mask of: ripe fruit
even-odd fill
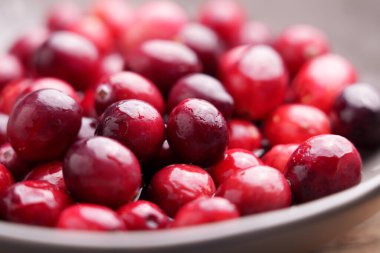
[[[287,166],[286,166],[288,162],[290,157],[293,153],[298,147],[300,145],[296,144],[279,144],[281,145],[276,145],[271,148],[262,158],[263,163],[268,166],[272,167],[278,170],[285,175],[286,175],[287,171]]]
[[[5,194],[7,190],[14,182],[14,180],[11,174],[8,170],[4,165],[0,164],[0,198]]]
[[[228,122],[229,136],[229,140],[228,149],[245,149],[249,151],[253,151],[261,147],[262,135],[259,130],[254,124],[249,121],[237,119],[233,119]]]
[[[36,180],[45,181],[57,187],[61,190],[66,192],[66,188],[65,183],[63,178],[62,167],[62,162],[58,161],[54,161],[52,162],[46,163],[38,166],[28,173],[24,179],[25,180]]]

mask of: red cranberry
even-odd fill
[[[275,41],[274,45],[276,49],[282,57],[290,73],[293,77],[298,72],[303,65],[311,59],[329,52],[329,43],[324,33],[318,29],[312,26],[308,25],[295,25],[289,27],[283,31]]]
[[[212,30],[206,26],[198,23],[189,23],[182,28],[178,35],[176,39],[194,51],[197,55],[203,66],[204,73],[214,76],[217,74],[218,60],[219,57],[223,51],[223,47],[217,34]]]
[[[127,230],[154,230],[166,228],[170,222],[169,217],[155,204],[148,201],[141,200],[136,202],[130,203],[118,209],[118,214],[124,222]]]
[[[347,138],[353,142],[356,145],[363,147],[375,147],[380,145],[380,137],[378,133],[380,132],[380,93],[376,88],[368,84],[360,83],[362,84],[356,84],[345,88],[335,101],[332,110],[331,119],[334,132]]]
[[[96,135],[99,135],[115,139],[131,149],[138,158],[142,161],[149,161],[159,152],[165,139],[165,126],[162,118],[158,111],[148,104],[139,100],[123,100],[113,104],[106,109],[100,120],[96,130]]]
[[[141,171],[140,166],[135,156],[131,151],[114,140],[103,137],[94,137],[76,142],[70,149],[66,155],[63,167],[63,173],[66,185],[68,189],[77,200],[92,203],[114,207],[118,207],[133,200],[137,194],[141,186]]]
[[[43,161],[61,157],[77,136],[81,123],[81,110],[79,105],[69,96],[59,91],[51,89],[45,89],[33,92],[19,100],[9,118],[7,130],[9,141],[19,156],[25,160],[34,161]]]
[[[131,70],[140,74],[153,81],[164,94],[167,94],[176,81],[188,74],[200,72],[202,68],[201,64],[198,59],[196,54],[190,49],[184,45],[173,41],[157,40],[151,40],[142,44],[127,56],[127,64]]]
[[[280,57],[274,50],[267,46],[253,46],[244,48],[246,49],[241,53],[241,57],[236,62],[231,64],[224,74],[224,84],[234,99],[235,103],[235,111],[240,116],[255,120],[264,118],[274,109],[284,101],[286,89],[288,84],[288,76],[286,70]]]
[[[222,55],[219,60],[219,73],[218,73],[220,80],[222,80],[226,79],[226,75],[228,75],[229,70],[232,69],[245,54],[246,50],[251,46],[248,45],[243,45],[231,49]]]
[[[236,219],[240,216],[238,211],[236,207],[231,202],[226,199],[217,197],[213,198],[206,198],[202,197],[192,201],[183,206],[177,213],[172,224],[172,227],[182,227],[196,225],[218,222],[226,220]]]
[[[18,59],[14,56],[9,54],[4,54],[6,55],[0,55],[0,90],[2,90],[6,84],[12,81],[22,78],[24,74],[24,70],[23,67]]]
[[[127,72],[122,72],[116,73],[105,78],[100,82],[96,89],[95,96],[95,106],[99,116],[101,115],[107,107],[116,102],[126,99],[136,99],[141,100],[148,103],[154,107],[162,115],[165,111],[165,107],[164,100],[160,92],[157,88],[152,82],[136,73],[125,71]]]
[[[300,145],[296,144],[279,144],[281,145],[276,145],[271,148],[262,158],[263,163],[268,166],[272,167],[276,169],[282,173],[286,175],[287,171],[287,166],[286,168],[287,162],[288,162],[290,157],[293,153],[298,147]]]
[[[238,172],[249,168],[263,164],[261,160],[251,152],[241,149],[230,149],[227,150],[223,160],[212,166],[209,171],[214,181],[217,186],[219,185]]]
[[[93,85],[99,77],[99,55],[97,50],[93,43],[81,36],[70,32],[57,32],[52,34],[44,44],[35,52],[33,66],[37,75],[42,76],[56,77],[66,81],[71,84],[75,88],[81,90],[85,89]]]
[[[124,58],[121,54],[117,53],[112,53],[103,57],[101,64],[101,76],[103,77],[112,75],[123,71],[125,66],[125,63]]]
[[[10,186],[6,192],[0,200],[0,215],[4,220],[31,225],[35,225],[51,227],[55,226],[56,223],[61,212],[67,207],[72,204],[72,202],[68,195],[49,183],[42,181],[23,181]]]
[[[0,113],[0,145],[2,145],[8,141],[7,132],[7,127],[8,119],[9,119],[8,115],[7,115]]]
[[[95,104],[95,90],[93,89],[89,89],[84,92],[82,100],[80,104],[83,112],[83,116],[87,117],[96,118],[97,116],[97,115],[94,104]],[[1,106],[1,102],[0,104]]]
[[[0,146],[0,163],[4,165],[10,172],[16,180],[20,180],[24,178],[27,173],[32,169],[32,165],[29,163],[21,159],[9,143],[6,143]]]
[[[277,170],[273,168],[265,166],[257,166],[253,168],[241,171],[233,175],[221,184],[218,189],[216,195],[227,199],[237,206],[241,215],[246,215],[264,212],[278,209],[290,206],[292,197],[290,187],[284,175]]]
[[[188,21],[188,17],[185,11],[176,3],[172,1],[160,0],[162,1],[150,1],[140,6],[136,11],[133,18],[133,22],[126,33],[124,40],[123,48],[125,52],[135,48],[146,41],[154,39],[172,39]]]
[[[286,104],[288,105],[283,105],[277,108],[265,122],[264,132],[271,145],[295,143],[301,143],[313,136],[331,133],[330,124],[328,117],[324,112],[312,106],[297,104]]]
[[[341,191],[358,184],[361,179],[361,173],[362,163],[360,155],[354,146],[346,138],[336,135],[320,135],[311,138],[299,146],[290,158],[287,164],[287,177],[291,184],[292,190],[297,202],[305,202],[316,199]]]
[[[230,0],[207,0],[201,7],[199,11],[199,21],[203,24],[209,27],[214,30],[225,43],[229,46],[234,46],[245,21],[245,11],[236,1]]]
[[[78,133],[77,139],[80,140],[80,139],[84,139],[92,137],[95,135],[95,132],[97,124],[97,120],[93,118],[83,117],[82,118],[81,123],[81,127]]]
[[[164,168],[155,174],[149,186],[149,195],[153,202],[157,203],[169,216],[173,217],[182,206],[195,199],[202,196],[211,197],[215,192],[215,185],[210,175],[206,171],[199,167],[192,165],[179,164],[175,165],[171,165]]]
[[[58,161],[54,161],[47,163],[43,164],[36,167],[31,171],[27,174],[24,180],[38,180],[45,181],[57,187],[62,191],[66,191],[66,188],[65,183],[63,178],[62,167],[62,162]]]
[[[31,79],[20,79],[13,82],[8,83],[1,92],[0,99],[0,110],[1,112],[9,115],[12,111],[14,106],[21,95],[27,87],[31,85],[32,81]]]
[[[11,47],[9,51],[11,54],[17,57],[24,67],[25,70],[30,70],[31,65],[34,53],[47,39],[50,33],[44,28],[38,28],[29,31],[24,34],[15,41]]]
[[[169,94],[168,103],[168,108],[171,112],[179,103],[188,98],[196,98],[203,99],[209,102],[215,106],[223,115],[226,119],[231,117],[233,112],[234,107],[234,103],[233,99],[224,88],[222,83],[218,80],[210,76],[203,74],[191,74],[180,79],[173,87]]]
[[[253,151],[261,147],[262,136],[258,128],[254,124],[249,121],[236,119],[228,121],[229,135],[229,143],[228,145],[229,149],[237,149],[235,148],[250,150],[248,151]]]
[[[47,18],[47,24],[48,28],[52,31],[63,30],[67,30],[73,24],[79,21],[82,17],[82,12],[78,6],[72,2],[59,2],[51,7],[48,13]]]
[[[257,21],[248,21],[250,22],[245,23],[240,33],[238,44],[241,45],[271,45],[273,40],[273,36],[271,30],[265,23]]]
[[[198,164],[202,166],[209,166],[222,159],[228,144],[228,133],[227,124],[223,116],[213,105],[206,101],[198,99],[186,99],[173,109],[169,117],[167,125],[167,135],[169,143],[175,153],[183,160],[190,163]]]
[[[14,182],[13,176],[11,174],[8,170],[4,165],[0,164],[0,198],[5,194],[7,190]]]
[[[126,229],[123,222],[119,216],[111,209],[106,207],[90,204],[79,204],[68,207],[61,214],[58,220],[56,227],[60,229],[71,230],[78,230],[101,231],[117,231]]]
[[[76,33],[86,38],[94,44],[98,50],[99,53],[103,55],[110,52],[113,48],[114,44],[113,36],[108,28],[103,22],[102,20],[94,16],[87,16],[75,23],[70,27],[69,31]]]
[[[292,84],[296,97],[297,101],[308,105],[312,105],[322,110],[327,113],[330,113],[333,104],[336,98],[342,91],[346,87],[356,82],[357,80],[357,76],[356,71],[349,61],[340,56],[331,54],[321,56],[317,57],[305,64],[296,77]]]

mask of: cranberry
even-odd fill
[[[293,77],[300,70],[303,65],[311,59],[329,52],[329,43],[324,33],[318,29],[312,26],[308,25],[295,25],[289,27],[282,32],[275,41],[274,45],[276,49],[282,57],[290,73]]]
[[[5,194],[7,190],[14,182],[13,176],[11,174],[8,170],[4,165],[0,164],[0,198]]]
[[[23,179],[28,172],[32,169],[32,165],[29,163],[21,159],[9,143],[6,143],[0,146],[0,163],[4,165],[10,172],[16,180],[18,180]]]
[[[112,34],[108,28],[103,22],[102,20],[94,16],[88,16],[81,19],[70,27],[69,31],[76,33],[86,38],[94,44],[98,50],[99,53],[103,55],[110,52],[113,48],[114,42]]]
[[[253,46],[247,47],[240,53],[241,57],[234,63],[227,64],[227,68],[223,76],[226,88],[230,93],[234,99],[235,103],[235,112],[240,116],[255,120],[264,118],[274,109],[284,101],[286,89],[288,84],[288,76],[280,56],[274,50],[267,46]]]
[[[167,94],[176,81],[188,74],[201,72],[202,68],[201,64],[196,55],[191,49],[179,43],[173,41],[157,40],[151,40],[144,43],[127,55],[127,64],[131,70],[140,74],[153,81],[164,94]]]
[[[8,83],[1,92],[0,99],[0,110],[2,113],[9,114],[12,112],[14,106],[21,95],[27,87],[31,85],[32,81],[31,79],[20,79],[13,82]]]
[[[343,91],[337,98],[333,105],[331,117],[334,132],[347,138],[353,142],[356,145],[363,147],[375,147],[380,145],[380,137],[378,133],[380,132],[380,92],[374,87],[368,84],[362,83],[346,87]]]
[[[61,2],[52,6],[49,11],[47,17],[47,24],[48,28],[52,31],[63,30],[67,30],[73,24],[77,22],[82,18],[82,12],[78,6],[72,2]]]
[[[331,133],[330,123],[327,115],[319,109],[312,106],[297,104],[286,104],[288,105],[283,105],[277,108],[265,122],[264,132],[271,145],[295,143],[301,143],[313,136]]]
[[[246,215],[264,212],[278,209],[290,206],[291,204],[291,192],[290,187],[284,175],[277,170],[273,168],[265,166],[257,166],[253,168],[241,171],[233,175],[221,184],[217,190],[216,195],[227,199],[237,206],[241,215]]]
[[[169,112],[182,101],[188,98],[196,98],[203,99],[209,102],[215,106],[223,115],[226,119],[231,117],[233,112],[234,107],[234,103],[233,99],[224,88],[222,83],[218,80],[210,76],[203,74],[191,74],[180,79],[173,87],[169,94],[168,101],[168,106]]]
[[[210,175],[206,171],[199,167],[193,165],[177,164],[165,167],[155,174],[149,186],[149,195],[153,202],[157,203],[169,216],[173,217],[182,206],[195,199],[202,196],[211,197],[215,192],[215,185]]]
[[[59,91],[51,89],[46,89],[33,92],[19,100],[9,118],[7,130],[9,141],[19,156],[25,160],[34,161],[43,161],[61,157],[75,139],[80,128],[81,122],[81,110],[79,105],[69,96]]]
[[[77,200],[86,202],[114,207],[118,207],[133,200],[137,194],[141,185],[141,171],[140,166],[135,156],[131,151],[114,140],[103,137],[92,137],[94,138],[84,139],[77,142],[72,146],[66,155],[63,166],[63,173],[66,185],[68,189]]]
[[[282,173],[286,175],[287,171],[287,166],[286,168],[287,162],[288,162],[290,157],[293,153],[298,147],[300,145],[296,144],[279,144],[281,145],[276,145],[271,148],[262,158],[263,163],[268,166],[272,167],[276,169]]]
[[[184,161],[205,166],[209,166],[222,159],[228,144],[228,133],[227,124],[223,116],[213,105],[206,101],[198,99],[186,99],[173,109],[169,117],[167,125],[167,135],[169,143],[175,153]]]
[[[322,110],[327,113],[330,113],[333,104],[336,98],[342,91],[346,87],[356,82],[357,78],[356,71],[349,61],[340,56],[332,54],[329,54],[317,57],[305,64],[296,77],[292,84],[296,97],[297,101],[308,105],[312,105]]]
[[[258,149],[261,147],[262,136],[258,128],[254,124],[249,121],[236,119],[228,121],[229,135],[229,143],[228,145],[229,149],[234,149],[238,148],[241,149],[245,149],[251,151]]]
[[[227,220],[235,219],[240,216],[238,211],[236,207],[231,202],[226,199],[217,197],[213,198],[206,198],[202,197],[192,201],[183,206],[177,213],[175,217],[173,222],[172,227],[182,227],[217,222]]]
[[[346,138],[336,135],[320,135],[311,138],[301,144],[291,156],[287,165],[287,177],[291,184],[292,190],[297,202],[305,202],[320,198],[346,189],[358,184],[361,179],[361,173],[362,163],[360,155],[354,146]]]
[[[81,123],[81,127],[78,133],[77,140],[89,138],[94,136],[95,134],[97,124],[97,120],[93,118],[83,117],[82,118]]]
[[[219,57],[223,51],[223,47],[217,34],[212,30],[206,26],[198,23],[189,23],[182,28],[178,35],[176,39],[194,51],[197,55],[203,66],[204,73],[214,76],[217,74],[218,60]]]
[[[170,221],[168,216],[155,204],[148,201],[141,200],[136,202],[130,203],[118,209],[118,214],[124,222],[127,230],[153,230],[162,229],[168,227]]]
[[[81,36],[70,32],[54,32],[43,45],[38,48],[34,55],[34,59],[33,63],[34,69],[37,75],[42,76],[56,77],[66,81],[71,84],[74,88],[82,90],[91,86],[96,82],[99,77],[99,55],[97,50],[93,43]]]
[[[24,70],[22,65],[18,59],[14,56],[9,54],[4,54],[6,55],[0,55],[0,90],[2,90],[6,84],[12,81],[22,78],[24,74]]]
[[[71,230],[78,230],[101,231],[117,231],[126,229],[123,222],[119,216],[111,209],[106,207],[92,204],[79,204],[68,207],[61,214],[58,220],[56,227],[60,229]]]
[[[158,111],[148,104],[139,100],[122,100],[122,101],[115,103],[108,107],[102,116],[96,130],[96,135],[99,135],[109,137],[119,141],[126,146],[130,148],[141,161],[150,161],[160,150],[165,138],[165,126],[162,118]]]
[[[141,5],[136,11],[133,18],[133,22],[126,33],[123,47],[126,52],[135,48],[146,41],[154,39],[172,39],[188,21],[188,17],[185,11],[176,3],[172,1],[161,0],[159,1],[150,1]]]
[[[212,166],[209,171],[214,181],[217,186],[219,185],[238,172],[249,168],[263,164],[261,160],[256,156],[252,153],[246,150],[240,149],[230,149],[227,150],[223,160]]]
[[[47,163],[43,164],[36,167],[31,171],[27,174],[24,180],[38,180],[45,181],[57,187],[62,191],[66,191],[66,188],[65,183],[63,178],[62,167],[62,162],[58,161],[54,161]]]
[[[61,212],[67,207],[72,204],[72,202],[68,195],[49,183],[42,181],[23,181],[10,186],[6,192],[0,200],[0,215],[4,220],[31,225],[35,225],[51,227],[55,226],[56,223]]]
[[[8,115],[7,115],[0,113],[0,145],[2,145],[8,141],[7,134],[7,127],[8,119],[9,119]]]
[[[136,99],[141,100],[148,103],[154,107],[162,115],[165,111],[165,107],[164,100],[160,92],[157,88],[152,82],[136,73],[130,72],[120,72],[109,76],[103,79],[99,84],[96,89],[95,96],[95,106],[99,116],[101,115],[107,107],[116,102],[126,99]]]
[[[244,56],[246,51],[250,46],[248,45],[243,45],[231,49],[226,52],[220,57],[219,62],[219,73],[218,73],[220,80],[222,80],[226,79],[226,75],[228,75],[229,70],[235,66],[240,59]]]
[[[94,104],[95,102],[95,90],[93,89],[89,89],[84,92],[81,103],[80,104],[82,108],[83,112],[83,116],[88,117],[96,118],[97,116],[97,115]],[[1,106],[1,102],[0,104]]]
[[[121,54],[117,53],[114,53],[104,56],[101,62],[101,76],[103,77],[112,75],[123,71],[125,66],[125,63],[124,58]]]
[[[199,21],[203,24],[209,27],[214,30],[225,43],[229,46],[234,46],[245,21],[245,11],[236,1],[230,0],[207,0],[201,7],[199,11]]]
[[[271,45],[273,40],[273,36],[271,30],[265,23],[257,21],[248,21],[250,22],[245,23],[240,33],[238,44],[241,45]]]
[[[25,70],[30,70],[31,65],[34,53],[47,39],[50,33],[44,28],[36,28],[25,33],[14,42],[11,47],[9,51],[11,54],[17,57],[24,67]]]

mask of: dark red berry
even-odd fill
[[[19,60],[15,56],[8,54],[3,54],[5,55],[0,55],[0,91],[3,89],[6,84],[12,81],[22,78],[24,74],[24,70],[22,65]]]
[[[62,191],[66,191],[66,187],[65,184],[63,177],[62,168],[62,162],[58,161],[54,161],[47,163],[43,164],[36,167],[31,171],[27,174],[24,180],[36,180],[45,181],[57,187]]]
[[[235,148],[250,150],[248,151],[253,151],[261,147],[262,135],[258,127],[249,121],[236,119],[228,121],[229,137],[229,141],[228,148],[231,149],[237,149]]]
[[[113,53],[105,56],[103,58],[101,62],[100,69],[101,67],[100,73],[101,71],[100,76],[104,77],[119,73],[123,71],[125,66],[125,62],[124,58],[121,54],[117,53]]]
[[[273,42],[273,35],[271,30],[265,23],[257,21],[250,21],[245,23],[241,30],[238,43],[240,45],[271,45]]]
[[[0,110],[1,112],[9,115],[12,111],[14,106],[19,98],[26,88],[30,86],[33,80],[29,79],[20,79],[9,83],[5,86],[1,92],[0,97]]]
[[[81,123],[81,127],[78,133],[77,138],[78,140],[83,139],[89,138],[95,136],[95,133],[97,124],[97,120],[93,118],[83,117],[82,118]]]
[[[47,26],[51,31],[66,30],[73,24],[79,21],[82,17],[82,12],[79,7],[79,6],[75,4],[72,2],[59,2],[51,7],[48,12],[47,17]]]
[[[133,200],[136,196],[141,186],[141,171],[140,166],[134,154],[127,148],[115,141],[111,139],[103,137],[95,137],[87,139],[81,140],[75,143],[66,154],[63,167],[63,173],[66,185],[71,194],[79,201],[109,206],[110,207],[118,207]]]
[[[31,171],[33,165],[28,162],[21,159],[9,143],[4,143],[4,144],[0,146],[0,163],[4,165],[10,172],[16,180],[20,180],[24,178],[27,173]]]
[[[271,148],[262,158],[263,163],[268,166],[272,167],[278,170],[285,175],[286,175],[287,171],[287,166],[286,166],[288,162],[290,157],[297,148],[298,148],[299,144],[279,144],[281,145],[276,145]]]
[[[0,164],[0,199],[5,194],[7,190],[14,182],[14,181],[13,177],[9,171],[4,165]]]

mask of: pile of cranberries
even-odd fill
[[[248,20],[243,7],[233,0],[209,0],[202,4],[195,19],[191,19],[183,8],[174,2],[162,0],[148,2],[133,8],[121,0],[99,0],[84,12],[74,4],[63,3],[53,6],[47,14],[46,25],[27,32],[20,36],[0,58],[0,220],[62,229],[108,231],[168,229],[227,220],[283,208],[313,200],[338,192],[358,184],[361,179],[362,160],[356,147],[373,148],[380,144],[380,95],[372,85],[358,82],[356,70],[346,58],[330,52],[329,41],[323,32],[310,25],[293,25],[274,37],[270,28],[262,22]]]

